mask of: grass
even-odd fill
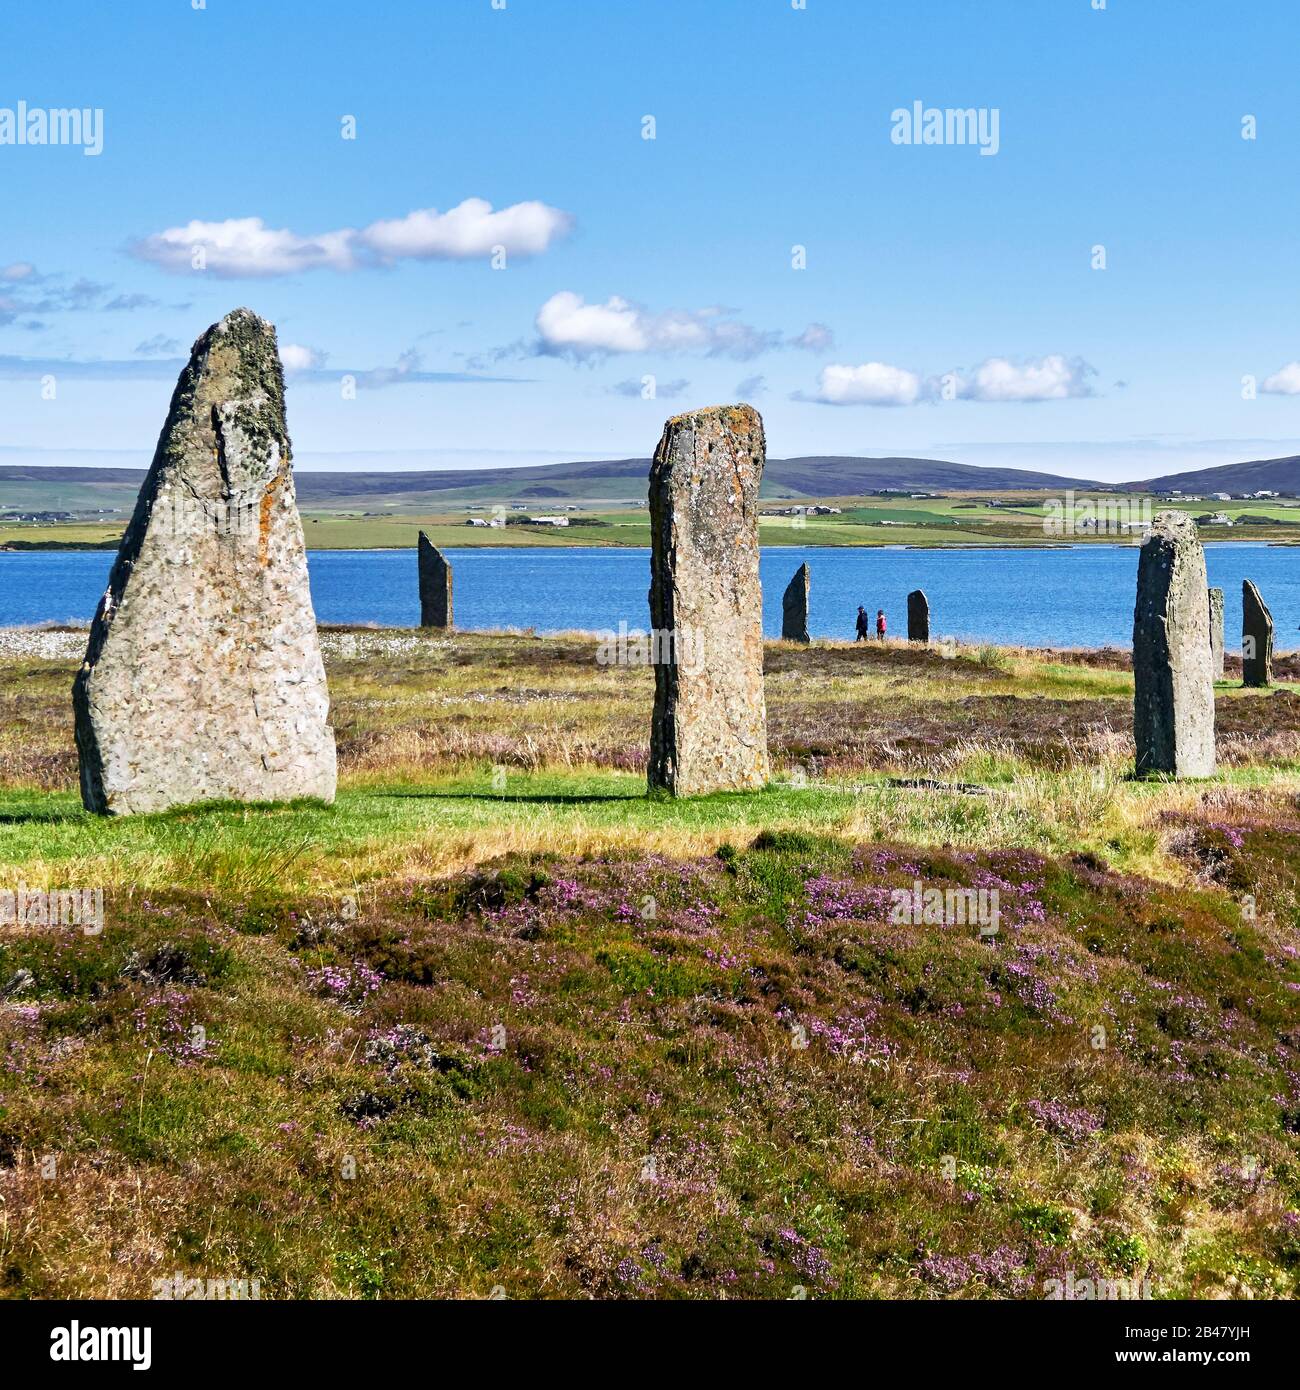
[[[0,655],[0,887],[103,887],[105,931],[0,928],[0,1291],[11,1297],[146,1297],[163,1276],[257,1279],[263,1298],[536,1297],[1042,1297],[1064,1277],[1149,1279],[1156,1297],[1294,1297],[1300,1265],[1300,704],[1294,691],[1218,690],[1220,775],[1192,784],[1131,780],[1130,678],[1119,655],[770,644],[765,658],[774,783],[765,793],[674,802],[643,794],[650,673],[598,666],[590,638],[329,631],[325,638],[342,780],[336,805],[214,806],[113,821],[86,816],[76,796],[67,696],[75,660]],[[999,928],[897,916],[915,886],[999,893]]]

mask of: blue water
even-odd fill
[[[905,594],[920,586],[930,598],[933,636],[1014,644],[1088,646],[1130,645],[1138,549],[1132,545],[1087,545],[1070,549],[947,551],[894,548],[768,548],[761,554],[765,632],[779,636],[782,592],[801,562],[808,561],[812,573],[810,632],[816,637],[852,637],[857,604],[886,609],[891,635],[905,634]],[[461,628],[533,627],[538,630],[643,628],[648,625],[649,554],[647,550],[454,548],[445,551],[455,570],[455,619]],[[419,623],[415,549],[408,551],[312,551],[309,560],[313,599],[320,622],[411,626]],[[0,626],[55,622],[87,623],[92,617],[113,558],[111,552],[2,552],[0,556]],[[1279,649],[1293,649],[1300,620],[1300,549],[1241,542],[1206,546],[1210,583],[1225,589],[1227,645],[1238,645],[1242,578],[1255,580],[1274,614]]]

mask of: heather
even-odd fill
[[[596,669],[585,638],[452,638],[368,653],[363,633],[352,655],[329,654],[344,775],[338,806],[220,807],[103,823],[79,812],[68,769],[65,663],[9,658],[0,675],[8,721],[0,745],[0,852],[5,883],[105,885],[105,930],[0,931],[0,1288],[10,1297],[143,1297],[163,1275],[259,1279],[263,1297],[1043,1298],[1052,1280],[1147,1279],[1154,1297],[1293,1297],[1300,1257],[1300,784],[1278,729],[1295,696],[1219,693],[1231,755],[1215,781],[1183,787],[1125,779],[1127,673],[1052,654],[768,649],[777,785],[759,796],[664,802],[642,794],[646,672]],[[897,912],[914,885],[998,894],[997,932]],[[926,742],[903,748],[894,731],[914,717]]]

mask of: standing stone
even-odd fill
[[[810,641],[808,626],[810,571],[808,565],[804,562],[796,572],[783,594],[783,610],[782,639],[806,643]]]
[[[735,405],[682,414],[667,421],[648,476],[652,544],[650,605],[656,684],[648,778],[650,787],[681,795],[762,788],[768,777],[757,515],[758,492],[765,461],[765,440],[761,417],[749,405]]]
[[[421,626],[449,629],[453,626],[453,578],[452,567],[437,547],[432,544],[424,532],[420,530],[418,542],[418,567],[421,610]]]
[[[907,624],[909,641],[928,644],[930,633],[930,614],[928,600],[923,590],[917,590],[909,593],[907,597]]]
[[[1192,516],[1183,512],[1160,511],[1140,550],[1133,637],[1134,699],[1134,729],[1137,773],[1166,772],[1182,777],[1210,776],[1215,767],[1213,681],[1204,554]]]
[[[246,309],[238,309],[201,335],[177,384],[154,457],[98,608],[73,693],[83,802],[90,811],[109,814],[141,813],[212,800],[266,801],[305,797],[333,801],[336,782],[335,744],[312,604],[285,419],[283,375],[273,326]]]
[[[1255,584],[1249,580],[1243,580],[1243,684],[1248,687],[1269,687],[1272,683],[1272,665],[1274,630],[1273,619]]]
[[[1208,593],[1212,673],[1215,680],[1223,680],[1225,673],[1224,622],[1224,591],[1220,588],[1209,588]]]

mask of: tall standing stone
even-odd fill
[[[1220,588],[1209,588],[1208,595],[1212,672],[1214,680],[1223,680],[1225,673],[1224,620],[1224,591]]]
[[[1248,687],[1269,687],[1272,683],[1272,666],[1274,627],[1271,613],[1254,583],[1249,580],[1243,580],[1243,684]]]
[[[449,629],[453,626],[453,580],[452,567],[438,548],[431,543],[424,532],[420,531],[418,541],[418,569],[421,610],[421,626]]]
[[[907,597],[907,628],[909,641],[928,644],[930,635],[930,613],[928,600],[923,590],[910,591]]]
[[[808,628],[810,577],[809,567],[805,562],[795,573],[784,593],[782,602],[783,606],[782,639],[806,643],[810,641]]]
[[[211,800],[264,801],[304,797],[333,800],[336,781],[335,740],[309,587],[304,539],[296,502],[284,406],[284,381],[273,327],[247,309],[238,309],[201,335],[177,384],[154,457],[101,599],[73,693],[83,802],[90,811],[111,814],[140,813]]]
[[[762,788],[768,777],[757,515],[758,490],[766,457],[762,420],[751,406],[738,405],[691,412],[672,418],[666,424],[649,473],[649,504],[652,542],[650,604],[656,683],[648,774],[649,786],[679,795]]]
[[[1215,768],[1213,682],[1204,553],[1190,514],[1166,510],[1158,514],[1140,550],[1133,637],[1134,699],[1134,729],[1137,773],[1164,772],[1183,777],[1210,776]]]

